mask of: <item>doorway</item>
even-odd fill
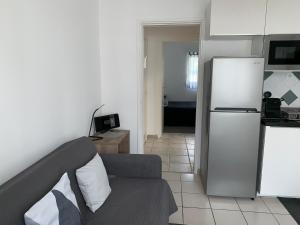
[[[164,96],[163,119],[163,133],[195,133],[196,113],[197,94],[198,82],[198,65],[199,41],[192,41],[190,42],[166,42],[163,44],[164,74]]]
[[[163,170],[166,171],[184,173],[190,173],[194,171],[195,139],[196,114],[198,81],[198,72],[200,25],[196,24],[193,25],[173,25],[143,26],[144,36],[144,132],[145,144],[144,153],[159,154],[163,161]]]

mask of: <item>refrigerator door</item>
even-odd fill
[[[208,164],[207,185],[206,189],[208,195],[237,197],[256,197],[256,182],[259,144],[260,124],[260,113],[240,113],[212,112],[210,116],[209,147]]]
[[[261,111],[261,107],[263,86],[264,62],[264,58],[214,58],[212,62],[211,101],[211,105],[210,107],[211,111],[218,110],[215,108],[244,108],[257,109],[257,111]]]

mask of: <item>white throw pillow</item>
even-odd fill
[[[35,204],[25,213],[24,218],[26,225],[82,225],[81,221],[79,208],[74,194],[72,190],[70,185],[70,181],[67,173],[65,173],[51,191],[46,194],[42,199]]]
[[[93,159],[84,166],[76,170],[76,175],[79,187],[85,200],[86,204],[90,209],[93,213],[100,208],[110,194],[111,190],[109,183],[107,174],[101,158],[97,153]]]

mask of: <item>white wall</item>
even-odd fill
[[[125,0],[121,1],[109,0],[101,0],[100,12],[101,54],[101,80],[102,78],[101,94],[102,102],[107,104],[104,112],[116,112],[120,113],[121,126],[131,130],[131,153],[143,152],[143,125],[142,121],[143,113],[143,94],[142,90],[143,82],[141,75],[143,71],[142,64],[143,48],[142,23],[153,22],[195,22],[204,19],[205,11],[205,7],[208,0],[150,0]]]
[[[146,135],[156,135],[160,137],[162,133],[163,123],[163,109],[162,105],[163,99],[164,73],[164,60],[163,47],[165,42],[175,41],[188,42],[192,42],[199,41],[199,25],[194,25],[192,26],[151,26],[145,27],[144,38],[145,36],[146,48],[145,54],[147,57],[147,67],[145,71],[144,78],[146,85],[144,86],[146,98],[146,101],[144,102],[145,110],[145,114],[144,118],[146,121]]]
[[[25,1],[9,0],[1,0],[0,5],[0,110],[0,184],[27,167],[64,142],[88,134],[90,117],[94,108],[99,104],[99,88],[100,84],[99,67],[99,6],[98,0],[83,1],[79,0],[29,0]]]
[[[203,55],[204,62],[208,61],[209,60],[214,56],[238,57],[251,56],[252,44],[252,40],[225,40],[219,39],[221,40],[204,40],[202,43],[202,48],[200,53]]]
[[[196,42],[165,42],[163,47],[164,57],[164,95],[166,95],[168,101],[194,102],[196,102],[197,98],[197,89],[190,89],[186,87],[186,82],[187,60],[187,56],[189,52],[199,52],[199,33],[201,27],[197,26],[197,33]]]

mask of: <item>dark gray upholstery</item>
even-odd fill
[[[168,216],[177,210],[173,196],[167,183],[161,179],[161,162],[160,158],[155,156],[135,155],[101,155],[105,166],[109,175],[115,175],[109,179],[112,191],[109,197],[102,207],[94,214],[87,208],[77,183],[75,172],[76,169],[81,167],[91,160],[96,153],[95,145],[88,138],[84,137],[64,144],[60,147],[0,187],[0,225],[24,225],[23,215],[28,209],[45,195],[58,181],[64,172],[67,172],[71,182],[71,186],[75,194],[84,222],[89,225],[105,224],[124,225],[168,225]]]
[[[177,209],[173,196],[168,184],[162,179],[133,179],[115,177],[110,179],[110,184],[112,189],[112,193],[108,198],[103,206],[95,212],[95,215],[87,218],[87,225],[131,225],[168,225],[168,219],[169,215],[178,210]]]
[[[161,167],[162,163],[160,157],[156,155],[130,155],[108,154],[100,154],[108,174],[115,175],[120,177],[143,178],[156,178],[161,179]]]

